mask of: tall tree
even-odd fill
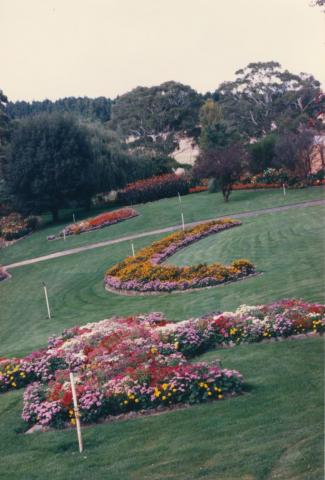
[[[312,123],[317,128],[317,117],[325,108],[325,98],[321,91],[319,82],[312,75],[304,74],[296,75],[282,69],[278,62],[271,61],[269,62],[259,62],[251,63],[244,68],[237,71],[235,80],[222,83],[216,92],[219,96],[219,102],[223,109],[225,118],[236,126],[239,131],[248,138],[259,138],[277,129],[287,129],[291,127],[297,129],[300,125]]]
[[[246,150],[240,141],[240,137],[238,133],[228,122],[224,121],[222,110],[218,104],[209,98],[201,108],[200,113],[201,126],[200,145],[201,152],[195,163],[193,175],[199,178],[213,178],[220,188],[223,194],[224,199],[227,203],[232,190],[233,183],[238,179],[247,160]]]
[[[0,193],[1,197],[5,197],[4,171],[6,163],[6,155],[9,141],[10,137],[10,120],[5,110],[8,102],[7,98],[4,94],[2,90],[0,90]]]
[[[284,167],[290,170],[303,179],[306,179],[311,172],[311,161],[314,144],[314,132],[308,129],[304,129],[298,133],[290,132],[291,131],[283,133],[277,140],[275,146],[275,161],[278,167]]]
[[[85,128],[78,125],[74,118],[57,114],[42,114],[20,122],[12,135],[10,153],[5,173],[6,179],[17,208],[23,211],[39,213],[48,211],[52,212],[54,222],[58,219],[59,209],[68,206],[70,201],[75,201],[81,204],[87,204],[95,190],[95,182],[92,174],[93,156],[91,147]]]

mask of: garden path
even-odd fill
[[[132,240],[148,236],[156,235],[171,232],[182,228],[181,224],[172,226],[122,237],[116,239],[99,242],[67,250],[57,252],[43,256],[37,257],[3,266],[6,270],[32,264],[65,256],[110,245]],[[263,209],[235,214],[227,215],[202,221],[198,221],[185,224],[185,227],[192,227],[200,223],[205,223],[210,221],[228,217],[235,218],[239,218],[252,217],[267,213],[279,212],[295,208],[305,208],[310,206],[325,205],[325,200],[314,200],[288,205]]]

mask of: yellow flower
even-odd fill
[[[167,382],[166,384],[165,382],[163,385],[162,383],[162,388],[164,391],[167,390],[168,386]]]
[[[17,386],[15,382],[11,382],[13,383],[11,384],[14,388],[15,387]]]
[[[135,403],[139,403],[139,399],[136,398],[135,401]]]
[[[151,347],[151,353],[155,354],[156,353],[158,352],[157,348],[155,347]]]
[[[178,389],[174,388],[172,390],[173,393],[177,392],[177,390]]]
[[[162,396],[162,400],[166,400],[167,397],[166,396]]]
[[[128,401],[126,400],[125,399],[123,403],[126,405],[128,404]]]
[[[212,392],[210,391],[208,391],[208,396],[211,396],[212,394]]]
[[[71,424],[74,425],[76,424],[76,421],[73,417],[70,421]]]
[[[169,397],[172,395],[169,391],[168,396]]]
[[[155,397],[158,398],[159,397],[161,393],[158,389],[159,388],[155,387],[154,392]]]
[[[219,394],[218,397],[218,399],[222,399],[223,397],[223,395]]]

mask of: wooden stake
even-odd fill
[[[48,314],[48,318],[51,319],[51,315],[49,303],[48,298],[47,288],[45,283],[43,281],[43,285],[45,297],[47,309]]]
[[[182,223],[182,228],[184,232],[185,230],[184,216],[182,212],[181,213]]]
[[[131,246],[132,252],[133,257],[135,257],[135,251],[133,242],[131,242]]]
[[[81,431],[80,420],[80,415],[78,406],[77,402],[77,398],[75,386],[74,377],[72,372],[70,372],[70,379],[72,394],[74,406],[74,410],[76,422],[77,435],[78,439],[79,448],[79,452],[82,453],[83,449],[83,444]]]

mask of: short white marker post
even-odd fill
[[[284,198],[286,195],[286,190],[284,182],[283,184],[283,192]]]
[[[178,191],[178,199],[181,206],[182,203],[180,193]]]
[[[131,246],[132,252],[133,257],[135,257],[135,251],[133,242],[131,242]]]
[[[183,231],[185,231],[185,227],[184,218],[183,212],[181,212],[182,223],[182,227]]]
[[[51,314],[49,304],[48,298],[47,287],[44,281],[43,284],[43,285],[45,297],[47,309],[48,314],[48,318],[51,319]]]
[[[76,223],[75,215],[73,212],[73,223]]]
[[[77,397],[75,387],[74,377],[72,372],[70,372],[70,379],[72,394],[74,406],[74,410],[76,423],[77,434],[79,447],[79,452],[82,453],[83,449],[83,445],[82,438],[80,422],[80,415],[78,406],[77,401]]]
[[[63,230],[63,238],[65,242],[66,240],[66,233],[64,228]]]

